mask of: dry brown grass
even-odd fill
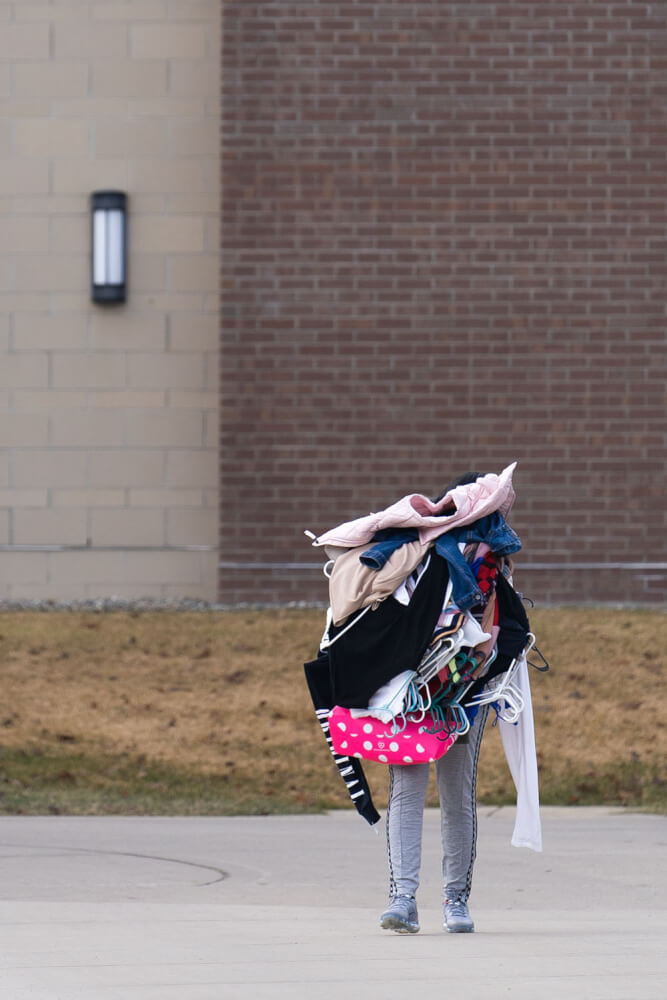
[[[576,802],[600,795],[617,802],[664,801],[667,792],[665,766],[667,758],[667,713],[663,697],[667,643],[667,615],[659,611],[568,608],[536,611],[529,616],[539,645],[551,663],[549,674],[530,674],[543,799],[553,801]],[[491,792],[504,781],[502,754],[486,734],[483,763],[485,787]]]
[[[169,773],[216,780],[216,801],[200,807],[208,811],[307,809],[349,804],[344,786],[336,774],[312,710],[303,675],[303,662],[315,655],[323,624],[322,611],[288,609],[271,611],[185,612],[6,612],[0,615],[1,696],[0,739],[6,770],[15,753],[55,759],[67,753],[66,773],[78,792],[76,811],[86,811],[85,761],[126,761],[140,778],[153,764],[160,769],[163,803],[152,800],[151,810],[169,811]],[[660,807],[665,798],[666,712],[660,695],[664,682],[667,615],[658,611],[597,609],[550,609],[532,612],[530,621],[552,669],[548,674],[531,674],[543,800],[548,801],[611,801]],[[497,730],[489,728],[483,744],[479,780],[481,801],[511,801],[512,788]],[[0,809],[43,810],[44,796],[30,806],[30,778],[9,776]],[[367,769],[378,805],[384,804],[386,769],[379,765]],[[13,781],[21,788],[19,807],[7,790]],[[125,791],[129,812],[138,809],[131,789]],[[94,811],[103,811],[104,803],[98,788]]]

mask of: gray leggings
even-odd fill
[[[443,757],[436,761],[436,775],[441,814],[443,893],[444,899],[460,899],[467,901],[471,887],[473,866],[476,854],[477,815],[476,810],[476,780],[478,756],[489,707],[484,705],[479,710],[467,736],[457,741]],[[390,886],[390,896],[401,895],[415,896],[418,888],[422,845],[423,813],[429,778],[429,763],[403,766],[390,766],[390,784],[386,823]]]

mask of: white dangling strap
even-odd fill
[[[346,625],[333,639],[329,639],[328,634],[328,629],[323,637],[320,645],[320,649],[325,650],[329,648],[353,627],[374,605],[369,605],[363,609],[360,614]]]

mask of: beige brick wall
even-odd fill
[[[218,530],[217,421],[219,222],[219,106],[220,0],[4,0],[0,5],[0,496],[0,599],[45,598],[64,600],[116,595],[215,598]],[[129,198],[129,301],[116,309],[93,306],[89,299],[89,194],[107,186],[127,191]]]

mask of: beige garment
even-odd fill
[[[416,540],[402,545],[393,552],[381,569],[373,569],[361,563],[359,558],[369,547],[368,543],[348,550],[335,559],[329,582],[329,596],[334,625],[341,625],[353,612],[385,599],[389,596],[417,566],[425,556],[431,544]]]

